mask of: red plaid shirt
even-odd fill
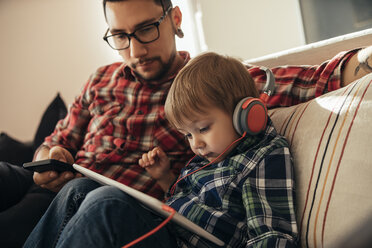
[[[175,75],[161,82],[142,83],[124,63],[115,63],[98,69],[87,82],[80,96],[77,97],[70,107],[66,118],[58,123],[54,132],[45,140],[44,144],[50,147],[58,145],[77,152],[75,157],[76,163],[162,200],[164,194],[162,190],[143,168],[137,164],[142,155],[156,146],[160,146],[169,156],[175,174],[179,174],[180,169],[187,163],[192,154],[187,143],[182,135],[172,128],[164,118],[164,105],[167,93]],[[350,54],[342,53],[327,63],[312,67],[282,67],[273,69],[276,79],[277,86],[276,91],[269,101],[269,107],[278,106],[287,106],[299,103],[340,87],[340,69]],[[257,67],[251,67],[249,71],[261,90],[266,82],[266,74]],[[189,60],[189,54],[185,52],[180,52],[186,64]]]
[[[70,107],[67,115],[64,120],[59,121],[53,133],[46,139],[44,144],[50,147],[58,145],[77,152],[75,157],[76,163],[129,186],[160,199],[164,197],[164,192],[143,168],[137,164],[142,155],[156,146],[161,147],[167,154],[171,161],[172,168],[175,174],[179,174],[180,170],[190,158],[192,154],[187,142],[182,135],[168,124],[164,117],[164,104],[169,89],[176,74],[161,82],[142,83],[140,79],[136,78],[129,67],[122,63],[115,63],[98,69],[90,78],[84,87],[81,95],[77,97]],[[189,60],[189,54],[185,52],[180,52],[186,64]]]
[[[325,62],[320,65],[308,66],[287,66],[272,68],[271,69],[275,76],[275,83],[276,87],[274,93],[268,100],[267,104],[268,108],[283,106],[290,106],[304,102],[329,92],[341,88],[341,72],[347,60],[359,50],[357,48],[356,50],[341,52],[330,60]],[[266,83],[266,73],[258,67],[254,66],[248,65],[248,70],[254,80],[259,91],[262,91]]]

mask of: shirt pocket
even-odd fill
[[[98,99],[89,106],[89,110],[91,115],[94,116],[103,116],[101,115],[109,116],[113,116],[117,114],[121,111],[122,107],[120,103],[119,102],[111,101],[106,101],[102,99]]]
[[[138,144],[137,150],[138,149],[144,152],[147,152],[155,146],[156,146],[153,133],[156,126],[157,121],[160,115],[156,112],[152,112],[146,113],[137,111],[137,113],[128,116],[126,123],[126,127],[130,141],[135,142]]]
[[[92,133],[96,133],[96,135],[112,135],[114,128],[113,124],[113,120],[121,111],[122,107],[119,103],[115,102],[101,102],[98,104],[92,104],[89,109],[92,118],[89,125],[89,131]]]

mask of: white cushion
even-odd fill
[[[372,77],[372,73],[343,88],[329,93],[305,103],[290,107],[270,110],[269,114],[278,132],[288,139],[294,160],[296,180],[297,210],[297,217],[301,238],[301,247],[329,247],[334,245],[356,229],[362,224],[364,220],[372,214]]]

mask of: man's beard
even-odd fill
[[[138,78],[148,81],[158,81],[167,75],[171,67],[174,62],[176,56],[176,52],[173,52],[170,57],[167,63],[163,63],[163,62],[159,56],[157,57],[151,58],[151,60],[160,62],[161,67],[159,68],[161,68],[156,74],[150,77],[145,77],[137,72],[135,69],[136,69],[136,65],[134,64],[132,65],[133,71]]]

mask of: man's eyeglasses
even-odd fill
[[[138,41],[143,44],[150,43],[156,40],[160,37],[159,26],[173,7],[169,7],[160,18],[158,21],[150,24],[148,24],[139,28],[133,32],[128,34],[124,32],[114,34],[110,35],[106,35],[110,32],[108,28],[103,38],[109,45],[112,48],[116,50],[122,50],[126,49],[130,46],[131,38],[134,37]]]

